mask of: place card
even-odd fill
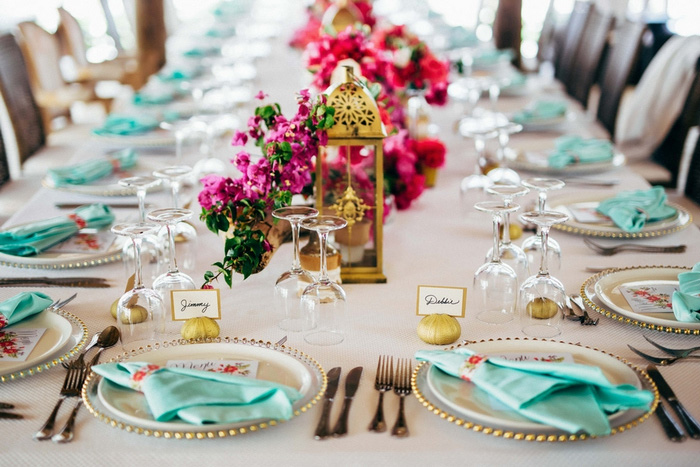
[[[166,367],[173,368],[180,368],[222,373],[252,378],[256,377],[258,369],[258,361],[230,360],[170,360],[166,362]]]
[[[94,232],[80,232],[47,250],[45,252],[58,253],[102,253],[107,252],[115,240],[116,235],[109,231],[98,231]]]
[[[417,291],[417,301],[416,314],[419,316],[425,316],[438,313],[450,315],[454,317],[465,317],[467,288],[459,287],[433,286],[420,285]]]
[[[220,300],[220,293],[219,289],[194,289],[192,290],[171,290],[171,316],[174,321],[183,321],[197,317],[208,317],[214,319],[221,319]]]
[[[619,289],[625,299],[635,313],[672,313],[672,296],[674,291],[678,289],[678,282],[669,283],[662,283],[638,285],[622,285]]]
[[[22,328],[16,329],[6,328],[0,331],[0,362],[21,362],[26,360],[45,332],[47,328],[38,328],[34,329],[28,328]]]
[[[568,206],[568,209],[576,221],[581,223],[600,224],[608,225],[612,223],[609,217],[606,216],[597,211],[597,206],[591,206],[586,204],[584,205],[580,205]]]

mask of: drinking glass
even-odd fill
[[[496,155],[496,161],[498,166],[488,172],[488,176],[496,183],[508,185],[516,185],[520,184],[520,177],[518,173],[512,169],[505,167],[507,161],[515,158],[512,150],[508,146],[510,135],[522,131],[523,126],[509,121],[497,127],[499,146]]]
[[[502,226],[503,233],[499,245],[500,260],[511,267],[515,272],[518,278],[520,284],[529,276],[529,261],[527,256],[521,248],[511,242],[510,231],[510,213],[503,213]],[[495,185],[486,189],[487,193],[499,196],[503,201],[504,206],[508,207],[512,205],[514,198],[527,194],[529,189],[520,185]],[[493,250],[488,250],[487,259],[493,255]]]
[[[560,281],[549,274],[548,265],[549,232],[552,225],[564,222],[569,219],[566,214],[555,211],[531,211],[521,215],[522,221],[533,223],[538,226],[542,237],[542,243],[539,270],[537,274],[530,277],[520,286],[519,301],[522,331],[528,336],[544,338],[554,337],[561,333],[561,323],[563,319],[563,312],[566,302],[566,293],[564,287]]]
[[[143,275],[149,283],[151,282],[162,273],[164,268],[165,248],[165,244],[164,239],[157,234],[143,236],[141,240],[141,251],[140,255],[143,269]],[[157,187],[162,181],[152,176],[134,176],[121,179],[117,182],[121,186],[135,189],[138,201],[139,217],[138,221],[142,223],[146,222],[145,213],[145,197],[148,190]],[[122,255],[127,274],[131,274],[134,268],[134,264],[136,255],[132,242],[125,242],[122,251]]]
[[[562,180],[543,178],[530,178],[522,181],[522,185],[538,192],[538,198],[537,211],[546,211],[547,191],[564,188],[565,184]],[[531,269],[529,273],[534,274],[534,270],[532,269],[539,259],[542,242],[542,237],[539,228],[536,234],[525,239],[521,246],[528,257],[529,264]],[[559,271],[561,267],[561,249],[558,243],[550,237],[547,251],[549,256],[548,260],[549,268],[555,271]]]
[[[496,201],[486,201],[474,204],[477,210],[490,213],[492,217],[493,227],[493,246],[490,259],[475,272],[473,284],[473,291],[476,295],[476,305],[478,310],[477,319],[492,324],[502,324],[512,320],[516,311],[518,290],[518,278],[513,268],[501,261],[499,250],[499,231],[502,217],[519,209],[519,205],[506,206]]]
[[[117,309],[117,320],[121,333],[121,341],[125,350],[129,350],[147,345],[159,339],[165,331],[165,308],[160,295],[154,289],[145,287],[142,277],[141,259],[140,252],[143,237],[156,234],[159,227],[153,224],[140,222],[133,224],[122,223],[114,225],[111,230],[114,234],[130,238],[135,252],[134,273],[134,288],[122,295],[118,302]]]
[[[498,137],[497,125],[495,120],[486,116],[483,118],[479,116],[467,117],[461,120],[459,126],[459,131],[462,136],[471,138],[473,139],[477,157],[474,173],[464,178],[460,184],[460,192],[463,197],[470,193],[482,193],[486,188],[494,183],[492,179],[485,175],[491,167],[486,152],[486,140]]]
[[[326,247],[329,233],[347,226],[346,220],[335,216],[321,215],[303,220],[301,224],[305,229],[317,231],[320,241],[320,271],[318,279],[306,288],[302,294],[301,299],[302,312],[305,317],[305,328],[304,340],[310,344],[319,345],[333,345],[341,343],[345,337],[346,294],[339,285],[331,280],[327,272]]]
[[[313,276],[301,267],[299,253],[299,233],[300,223],[304,220],[318,215],[318,211],[313,208],[302,206],[290,206],[277,209],[272,212],[273,217],[290,222],[292,237],[292,246],[293,254],[291,268],[283,273],[277,278],[274,289],[275,307],[277,314],[281,319],[278,324],[281,329],[297,332],[303,330],[304,319],[301,308],[300,295],[307,286],[315,281]]]
[[[192,278],[178,269],[175,246],[175,238],[174,231],[177,224],[186,220],[192,217],[193,212],[189,210],[176,208],[164,208],[152,211],[148,213],[148,217],[149,221],[166,227],[168,238],[169,265],[167,271],[156,278],[153,283],[153,289],[159,293],[167,309],[172,311],[172,304],[170,290],[191,290],[197,288]],[[169,329],[168,332],[175,330]]]

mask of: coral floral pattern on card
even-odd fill
[[[5,331],[0,331],[0,361],[4,358],[16,358],[23,353],[24,347],[19,345],[17,337],[13,332]],[[0,320],[0,326],[2,323]]]
[[[651,292],[652,289],[648,287],[640,287],[636,289],[630,289],[634,294],[635,297],[638,297],[644,300],[650,305],[663,309],[672,309],[672,303],[671,296],[665,293],[655,293]]]

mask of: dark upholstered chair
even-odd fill
[[[2,132],[0,132],[0,186],[4,184],[8,181],[10,177],[7,156],[2,136]]]
[[[697,204],[700,205],[700,139],[698,139],[690,161],[685,188],[685,196],[692,200]]]
[[[561,47],[557,52],[555,64],[555,77],[566,86],[572,73],[573,66],[585,26],[590,13],[593,7],[591,3],[581,1],[577,1],[569,19]]]
[[[602,13],[594,8],[589,15],[580,42],[566,87],[568,94],[578,101],[587,109],[590,90],[598,75],[600,68],[600,64],[614,20],[613,16]]]
[[[621,99],[629,80],[632,71],[636,65],[638,57],[642,35],[645,30],[645,24],[625,21],[614,31],[612,42],[600,83],[600,97],[597,109],[597,119],[607,130],[613,138],[615,131],[615,126]]]

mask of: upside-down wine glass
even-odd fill
[[[193,212],[189,210],[176,208],[165,208],[152,211],[148,213],[148,217],[149,221],[166,227],[168,238],[168,243],[169,263],[167,272],[157,277],[153,283],[153,289],[159,293],[165,305],[167,310],[172,310],[172,303],[170,291],[175,290],[192,290],[197,288],[192,278],[178,269],[175,246],[175,236],[174,231],[177,224],[186,220],[192,217]],[[168,333],[176,332],[176,329],[168,329]],[[172,320],[167,320],[169,328]]]
[[[165,246],[164,239],[157,234],[143,236],[141,240],[141,251],[140,255],[142,264],[144,278],[150,283],[163,272],[165,253]],[[161,180],[151,176],[133,176],[118,180],[118,184],[121,186],[135,189],[138,201],[139,217],[138,221],[142,223],[146,222],[145,211],[145,198],[147,191],[160,185]],[[127,274],[131,274],[134,268],[135,252],[132,242],[125,242],[122,250],[122,254]]]
[[[489,167],[486,151],[486,143],[487,139],[495,138],[498,135],[496,122],[493,119],[474,116],[461,119],[459,126],[459,131],[462,136],[472,138],[476,151],[476,161],[474,173],[464,178],[460,184],[460,192],[463,199],[470,193],[482,194],[486,188],[494,183],[492,179],[485,175],[488,171]]]
[[[561,189],[565,186],[564,182],[556,179],[540,178],[530,178],[522,181],[522,185],[538,192],[538,198],[537,211],[545,211],[548,191]],[[538,227],[537,233],[527,238],[522,242],[521,246],[528,258],[531,275],[536,272],[532,269],[539,259],[542,242],[541,232]],[[549,268],[555,271],[559,271],[561,267],[561,249],[558,243],[550,237],[547,251],[549,256],[548,260]]]
[[[279,320],[278,324],[281,329],[297,332],[304,330],[304,317],[301,310],[300,295],[307,286],[314,282],[313,276],[301,267],[299,255],[299,229],[302,221],[318,215],[318,210],[304,206],[289,206],[274,210],[272,214],[275,218],[288,221],[291,227],[293,256],[291,268],[283,273],[277,278],[274,288],[275,309]]]
[[[508,147],[511,134],[522,131],[522,125],[508,121],[498,126],[498,141],[499,145],[496,155],[496,159],[497,167],[488,172],[488,176],[496,183],[503,184],[516,185],[520,184],[520,177],[518,173],[512,169],[507,167],[507,161],[514,159],[513,150]]]
[[[473,283],[473,291],[476,295],[478,313],[476,318],[481,321],[493,324],[502,324],[512,320],[516,311],[518,292],[518,278],[514,270],[508,265],[502,262],[499,253],[499,233],[502,217],[519,209],[519,205],[506,206],[497,201],[486,201],[474,204],[477,210],[490,213],[492,217],[493,227],[493,245],[490,259],[475,271]]]
[[[521,215],[522,221],[533,223],[539,227],[543,241],[541,251],[539,272],[527,279],[520,287],[519,300],[522,331],[529,336],[543,338],[551,338],[561,333],[561,323],[563,319],[563,310],[566,303],[566,294],[565,289],[561,282],[549,274],[547,251],[549,247],[548,237],[551,226],[568,220],[568,215],[555,211],[530,211]]]
[[[345,337],[346,294],[344,290],[336,283],[331,280],[327,272],[326,249],[329,233],[347,226],[347,220],[335,216],[321,215],[303,220],[301,224],[305,229],[317,231],[320,241],[320,271],[318,279],[305,289],[301,297],[301,305],[305,318],[305,329],[304,340],[310,344],[319,345],[333,345],[341,343]]]
[[[129,350],[150,344],[160,338],[165,330],[165,308],[160,295],[154,289],[145,287],[142,276],[141,259],[140,255],[141,243],[144,236],[157,234],[159,227],[154,224],[140,222],[133,224],[122,223],[114,225],[111,230],[117,235],[129,237],[132,242],[135,253],[134,272],[134,286],[132,290],[128,291],[119,299],[117,307],[117,320],[121,335],[122,344],[125,350]]]
[[[506,212],[503,216],[502,229],[503,231],[499,247],[500,258],[502,262],[510,266],[515,272],[518,278],[520,284],[529,276],[529,263],[528,258],[524,251],[518,246],[511,242],[510,229],[510,213]],[[529,192],[529,189],[520,185],[494,185],[491,187],[487,188],[487,193],[499,196],[503,201],[504,206],[508,207],[512,205],[515,197],[523,196]],[[492,256],[493,252],[491,249],[487,255],[487,259]]]

